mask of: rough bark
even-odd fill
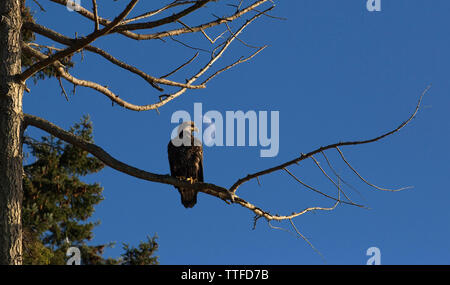
[[[21,143],[22,113],[22,104],[23,86],[19,84],[17,78],[21,71],[21,61],[20,32],[22,23],[20,9],[20,0],[0,0],[0,7],[0,264],[11,264],[18,265],[22,264],[22,240],[21,217],[22,189],[22,147]]]

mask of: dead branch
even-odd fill
[[[176,92],[171,94],[165,94],[162,100],[156,103],[147,105],[135,105],[124,100],[107,88],[94,82],[76,79],[67,72],[58,68],[60,75],[64,78],[77,85],[88,87],[98,91],[105,95],[119,105],[128,109],[136,111],[143,111],[156,109],[166,104],[184,93],[187,89],[185,86]],[[211,68],[211,67],[225,52],[234,40],[249,24],[262,15],[262,13],[258,13],[244,23],[236,33],[228,38],[218,53],[210,59],[208,63],[198,72],[187,81],[186,85],[191,86],[200,77]],[[52,56],[45,58],[36,51],[28,50],[37,56],[40,56],[41,62],[47,62]],[[57,61],[52,61],[52,64],[60,65]],[[272,9],[274,7],[270,7],[268,10]],[[159,79],[163,81],[167,79]],[[245,61],[243,60],[238,63]]]
[[[327,198],[347,204],[359,207],[364,207],[364,206],[356,204],[352,202],[341,201],[340,198],[336,198],[329,195],[320,191],[313,187],[303,182],[298,178],[291,172],[286,168],[283,168],[289,175],[299,183],[305,187]],[[338,189],[340,189],[339,187]]]
[[[206,84],[215,77],[221,73],[232,68],[237,65],[245,62],[252,59],[254,57],[264,49],[268,46],[264,46],[262,47],[249,56],[245,58],[241,57],[240,59],[229,65],[219,70],[213,74],[203,81],[200,85],[204,85]]]
[[[167,74],[160,77],[162,80],[162,78],[166,78],[174,74],[183,68],[188,65],[197,57],[199,53],[197,51],[194,56],[186,62],[184,63],[183,64],[172,71],[168,73]],[[200,84],[203,85],[205,84]]]
[[[342,193],[347,200],[353,204],[355,203],[346,195],[346,194],[340,187],[326,172],[320,165],[319,161],[316,160],[314,156],[311,156],[311,157],[316,165],[321,171],[326,178],[333,183],[338,190]],[[338,178],[339,179],[339,175]],[[339,180],[337,181],[339,182]]]
[[[46,11],[43,7],[37,0],[33,0],[34,3],[39,7],[42,12],[46,12]]]
[[[110,54],[103,50],[97,47],[91,45],[87,45],[82,49],[84,49],[99,55],[106,59],[110,62],[119,67],[129,71],[141,77],[155,88],[160,91],[165,91],[156,84],[158,84],[170,86],[181,87],[189,89],[202,89],[206,87],[203,85],[191,85],[155,77],[148,74],[139,69],[124,62],[116,58]],[[58,33],[52,30],[35,23],[28,22],[23,24],[24,28],[25,28],[44,36],[62,44],[70,46],[74,44],[77,40],[69,38]]]
[[[230,16],[226,17],[220,17],[213,21],[192,27],[185,27],[178,29],[164,31],[151,34],[139,34],[138,37],[139,40],[145,40],[161,38],[189,33],[197,32],[211,28],[225,23],[234,21],[235,20],[252,11],[259,6],[269,1],[270,0],[259,0],[239,11]],[[127,25],[122,26],[112,31],[114,32],[129,31],[133,30],[144,29],[148,29],[153,28],[157,26],[157,22],[151,22],[147,23],[135,24],[133,26]],[[269,12],[267,11],[263,11],[262,14]]]
[[[141,19],[155,15],[161,12],[177,6],[193,3],[195,4],[186,9],[180,12],[169,17],[164,18],[157,21],[149,22],[154,24],[147,24],[153,28],[162,25],[171,23],[201,8],[213,0],[204,0],[200,1],[185,1],[179,4],[173,3],[168,5],[155,11],[151,11],[141,16],[137,17]],[[95,21],[95,15],[91,12],[83,7],[79,6],[77,10],[77,13],[91,20]],[[142,40],[141,36],[137,34],[130,32],[127,28],[120,31],[112,31],[114,32],[118,32],[130,38],[138,40]],[[49,0],[62,5],[67,6],[67,4],[73,2],[70,0]],[[98,17],[99,24],[106,26],[112,23],[106,19]],[[132,22],[136,20],[131,19],[127,22]],[[133,27],[133,24],[128,24],[128,26]],[[143,23],[139,24],[142,25]]]
[[[362,197],[361,193],[352,185],[344,180],[337,172],[332,165],[330,161],[325,153],[325,152],[320,153],[322,154],[324,158],[327,163],[327,164],[333,173],[338,179],[338,181],[339,181],[346,185],[346,186],[350,188],[357,193]]]
[[[224,31],[220,34],[213,40],[209,37],[203,29],[199,31],[201,31],[201,32],[207,39],[211,44],[213,44],[224,35],[227,31],[227,30]]]
[[[108,25],[102,29],[95,31],[89,35],[84,38],[77,40],[76,43],[69,47],[52,55],[45,60],[38,62],[30,67],[21,74],[19,78],[20,78],[21,82],[25,82],[31,76],[55,62],[74,53],[75,52],[82,49],[100,37],[108,33],[115,27],[129,14],[136,4],[137,4],[138,0],[132,0],[123,11]]]
[[[156,174],[139,169],[122,162],[116,159],[100,147],[92,143],[86,141],[69,132],[68,132],[44,119],[34,116],[28,114],[24,114],[24,127],[33,126],[45,131],[50,134],[79,148],[88,152],[110,167],[118,171],[143,180],[171,185],[179,187],[195,189],[202,192],[209,194],[224,200],[232,200],[232,196],[227,189],[208,183],[198,183],[192,184],[186,181],[180,180],[169,175],[164,175]]]
[[[92,0],[94,16],[95,27],[95,31],[98,31],[99,29],[98,11],[96,0]]]
[[[180,5],[195,3],[195,4],[180,12],[159,20],[145,23],[125,24],[112,30],[112,33],[116,32],[135,40],[142,40],[161,39],[161,38],[189,33],[200,32],[213,27],[223,24],[227,22],[231,22],[254,10],[263,4],[271,0],[259,0],[241,10],[237,11],[231,16],[219,18],[213,21],[195,26],[190,28],[184,27],[180,29],[169,30],[150,34],[138,34],[131,32],[132,30],[151,29],[167,24],[175,22],[185,16],[205,6],[208,2],[212,2],[212,0],[204,0],[202,1],[182,1]],[[79,7],[77,13],[93,21],[95,17],[93,13],[83,7]],[[173,3],[155,11],[161,12],[177,6]],[[49,0],[51,1],[66,6],[70,0]],[[99,23],[102,25],[107,25],[111,22],[106,19],[99,17]],[[144,14],[149,16],[152,15],[152,11]]]
[[[425,89],[421,95],[414,111],[408,119],[402,123],[396,128],[392,130],[374,138],[365,140],[353,141],[349,141],[336,143],[321,147],[310,152],[306,154],[302,154],[298,157],[290,161],[281,164],[274,167],[251,174],[250,174],[245,177],[238,180],[230,189],[230,191],[235,192],[242,184],[258,177],[272,173],[283,169],[291,165],[296,164],[301,161],[309,158],[314,155],[325,151],[331,149],[343,146],[352,146],[366,144],[376,142],[397,132],[404,128],[407,124],[413,120],[417,113],[421,104],[422,100],[424,96],[428,91],[431,87],[431,85]]]
[[[67,46],[67,48],[63,49],[48,57],[44,57],[33,51],[39,61],[23,72],[20,78],[23,82],[37,72],[50,65],[59,66],[61,59],[78,51],[88,50],[101,56],[117,66],[138,75],[159,91],[164,92],[163,85],[181,88],[171,93],[159,95],[159,101],[151,104],[143,105],[135,105],[121,98],[106,87],[92,81],[78,79],[72,76],[66,71],[59,72],[62,77],[76,85],[91,88],[105,95],[120,106],[136,111],[156,110],[184,93],[190,89],[204,89],[209,81],[221,73],[239,64],[250,60],[267,46],[262,47],[248,57],[240,59],[220,69],[211,75],[198,85],[193,84],[209,70],[228,48],[235,38],[241,41],[238,36],[249,24],[275,7],[273,6],[253,16],[244,23],[236,33],[231,32],[227,22],[232,21],[255,9],[266,1],[258,1],[229,17],[220,18],[213,22],[208,23],[200,29],[191,28],[179,19],[205,6],[210,0],[202,1],[175,1],[157,10],[145,13],[131,19],[125,20],[126,15],[123,13],[113,21],[109,21],[100,17],[98,13],[97,1],[93,1],[93,13],[79,6],[76,12],[94,21],[95,25],[104,25],[103,29],[96,30],[86,37],[79,39],[66,37],[52,30],[35,23],[29,22],[23,24],[23,28],[27,29]],[[90,44],[101,36],[115,32],[125,32],[126,30],[115,30],[116,27],[124,27],[131,29],[152,28],[175,22],[181,23],[184,29],[188,29],[192,32],[201,32],[206,35],[204,29],[223,23],[227,23],[227,28],[218,38],[222,37],[226,31],[230,31],[230,36],[222,43],[215,47],[211,58],[202,68],[183,83],[170,80],[166,78],[174,74],[193,61],[195,57],[184,63],[174,70],[163,76],[159,77],[152,76],[135,67],[123,62],[105,51]],[[158,20],[142,23],[132,23],[138,20],[151,17],[162,12],[181,5],[191,5],[181,11]],[[65,5],[70,1],[64,0],[52,0],[53,2]],[[172,38],[180,33],[176,32],[166,35]],[[185,45],[181,40],[173,39]],[[207,37],[212,43],[216,42]]]
[[[234,185],[228,189],[214,184],[206,183],[197,183],[191,184],[190,182],[179,180],[169,175],[162,175],[149,172],[133,167],[114,158],[99,146],[85,141],[53,124],[41,118],[26,114],[24,114],[24,123],[25,127],[29,125],[39,128],[51,134],[88,152],[112,168],[129,175],[137,178],[153,182],[167,184],[179,187],[194,189],[221,199],[228,203],[238,204],[253,212],[257,217],[263,217],[268,221],[274,221],[291,220],[304,214],[313,211],[333,211],[340,203],[356,206],[361,206],[350,202],[342,201],[340,194],[343,193],[340,188],[340,178],[337,183],[338,193],[338,199],[326,194],[325,195],[336,202],[330,207],[309,207],[289,215],[283,215],[273,214],[255,205],[236,195],[236,185],[239,185],[254,178],[239,179]],[[347,145],[356,145],[375,142],[382,138],[386,137],[384,134],[373,139],[349,142],[342,142],[319,148],[301,156],[299,161],[310,157],[315,154],[329,149]],[[392,131],[387,132],[386,134],[392,135],[408,124],[416,115],[423,97],[429,88],[427,88],[421,96],[415,111],[408,120]],[[250,177],[255,178],[268,173],[274,172],[276,167],[259,172]],[[280,169],[286,170],[286,167],[294,163],[288,162],[281,165],[287,165]]]
[[[383,191],[396,192],[412,188],[412,186],[403,187],[398,189],[391,189],[379,187],[369,182],[359,174],[351,164],[347,161],[342,152],[337,145],[335,148],[339,153],[342,159],[353,172],[364,182],[368,185],[376,189]]]
[[[69,101],[68,96],[65,90],[62,82],[60,77],[59,76],[57,77],[61,90],[62,94],[64,94],[66,101]]]
[[[196,2],[197,1],[181,1],[175,0],[175,1],[163,7],[156,10],[150,11],[143,14],[127,20],[123,21],[123,24],[126,24],[147,18],[152,17],[162,12],[175,7],[183,5],[192,4]]]

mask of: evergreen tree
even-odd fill
[[[24,264],[66,264],[67,257],[66,253],[69,247],[74,246],[80,248],[82,264],[137,264],[141,265],[152,264],[158,264],[157,258],[154,254],[158,247],[155,236],[139,244],[138,248],[131,247],[127,244],[123,244],[124,253],[117,259],[102,257],[105,247],[112,247],[113,243],[91,246],[86,243],[93,238],[93,230],[100,222],[85,222],[92,216],[95,206],[103,200],[102,193],[103,189],[98,183],[90,184],[81,181],[80,177],[100,171],[104,166],[99,160],[88,155],[88,153],[51,136],[45,136],[40,141],[26,136],[23,144],[28,147],[30,155],[35,158],[35,162],[24,166],[23,190],[24,192],[22,209],[24,260]],[[69,131],[92,143],[92,123],[86,115],[80,123],[75,124]],[[58,78],[54,66],[49,66],[33,76],[35,82],[47,78]],[[25,0],[22,0],[21,13],[24,22],[29,21],[34,22],[33,15],[30,10],[25,4]],[[22,67],[27,68],[37,61],[24,52],[22,58]],[[22,33],[22,40],[28,43],[34,41],[35,37],[34,33],[25,29]],[[66,68],[71,68],[74,64],[69,56],[62,60]],[[47,55],[51,55],[54,51],[48,48],[36,46],[39,50]]]
[[[67,259],[66,254],[69,247],[74,246],[80,248],[82,264],[123,264],[130,265],[159,264],[154,254],[157,249],[156,236],[145,242],[141,242],[137,249],[124,243],[123,248],[125,252],[117,259],[110,258],[106,259],[102,257],[105,247],[110,247],[113,243],[93,246],[87,244],[93,237],[92,231],[100,222],[87,222],[94,212],[94,206],[100,203],[103,199],[102,193],[103,189],[98,183],[89,184],[80,180],[81,177],[100,171],[104,166],[97,158],[91,156],[86,152],[51,136],[47,136],[37,140],[26,136],[23,143],[28,147],[29,155],[35,158],[34,162],[24,166],[23,191],[23,228],[24,264],[65,264]],[[89,142],[93,142],[92,132],[93,128],[88,116],[84,116],[80,123],[75,124],[69,131]]]

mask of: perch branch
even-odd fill
[[[243,183],[259,176],[273,172],[280,166],[268,169],[246,177],[245,180],[239,180],[229,189],[214,184],[197,182],[192,184],[189,182],[177,179],[169,175],[162,175],[149,172],[139,169],[117,160],[100,147],[92,143],[86,141],[41,118],[24,113],[23,118],[25,128],[30,125],[45,131],[54,136],[88,152],[112,168],[129,175],[144,180],[192,189],[214,196],[223,200],[228,203],[232,203],[237,204],[251,211],[258,217],[264,217],[268,222],[275,221],[290,220],[312,211],[332,211],[341,203],[356,205],[352,203],[343,201],[341,199],[340,179],[338,178],[337,189],[338,187],[338,198],[328,197],[336,201],[332,207],[310,207],[288,215],[284,215],[272,214],[241,198],[235,194],[237,187]],[[357,145],[376,141],[389,135],[393,134],[408,124],[416,115],[421,103],[423,97],[430,87],[428,87],[422,94],[417,105],[416,109],[409,119],[392,131],[386,133],[373,139],[349,142],[342,142],[317,149],[307,154],[303,154],[294,160],[283,164],[281,168],[286,170],[286,167],[301,160],[308,158],[317,153],[322,152],[331,148],[336,148],[343,145]]]
[[[139,169],[122,162],[116,159],[100,147],[92,143],[86,141],[69,132],[68,132],[48,121],[32,115],[24,114],[24,123],[25,127],[29,126],[33,126],[45,131],[50,134],[79,148],[88,152],[100,160],[106,165],[118,171],[140,179],[144,180],[172,185],[178,187],[188,188],[197,190],[217,197],[224,200],[232,200],[231,196],[228,190],[219,186],[207,183],[196,183],[192,184],[186,181],[180,180],[169,175],[164,175],[156,174]]]

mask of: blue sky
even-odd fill
[[[193,111],[194,102],[202,102],[204,111],[216,110],[224,114],[228,110],[280,111],[280,147],[278,155],[272,158],[259,158],[259,147],[205,147],[204,175],[207,182],[227,187],[248,174],[276,165],[321,146],[345,140],[369,138],[396,127],[409,116],[423,90],[432,83],[417,117],[401,132],[375,144],[341,148],[348,159],[369,181],[384,187],[415,186],[410,190],[394,193],[375,190],[360,182],[338,157],[335,151],[326,152],[335,167],[357,190],[345,189],[353,199],[368,206],[370,210],[344,205],[331,212],[317,212],[304,215],[295,220],[296,226],[322,254],[328,264],[366,264],[366,249],[373,246],[380,248],[382,264],[448,264],[450,260],[449,162],[450,124],[450,70],[449,1],[382,0],[382,12],[366,11],[366,1],[301,0],[297,1],[275,1],[277,5],[272,14],[288,19],[284,21],[263,17],[248,27],[241,38],[251,45],[270,45],[251,61],[226,72],[209,83],[207,90],[189,91],[158,111],[135,112],[112,106],[108,98],[89,89],[78,87],[76,94],[66,101],[55,79],[28,84],[32,93],[24,95],[24,110],[67,128],[87,113],[92,117],[95,142],[120,160],[151,172],[169,174],[166,148],[174,125],[170,123],[171,114],[178,110]],[[93,219],[102,222],[95,230],[94,244],[117,241],[116,247],[106,251],[107,256],[119,256],[122,242],[136,245],[148,235],[158,234],[160,264],[324,264],[322,257],[295,235],[272,229],[261,218],[253,231],[253,213],[237,205],[230,205],[200,192],[197,205],[192,209],[182,207],[178,193],[173,187],[139,180],[106,167],[101,173],[87,177],[87,181],[99,181],[104,188],[105,200],[97,206]],[[254,181],[244,184],[237,194],[268,210],[282,214],[312,206],[332,206],[332,202],[302,187],[286,174],[281,172],[262,177],[260,186]],[[93,43],[151,74],[162,75],[195,53],[172,41],[135,41],[115,35]],[[142,80],[104,61],[96,55],[85,52],[83,61],[72,71],[75,76],[96,81],[108,86],[122,98],[141,104],[156,102],[158,94]],[[36,12],[37,21],[68,36],[92,32],[92,23],[56,4],[45,2],[46,13]],[[330,194],[336,194],[333,186],[309,160],[289,169],[306,182]],[[221,67],[252,51],[236,41],[215,68]],[[99,6],[100,15],[111,18],[126,4],[107,1]],[[187,37],[186,41],[196,46],[209,48],[205,38]],[[135,14],[157,6],[142,0],[135,9]],[[200,18],[190,17],[185,21],[193,26]],[[43,133],[30,128],[27,133],[38,136]],[[289,229],[289,222],[272,224]],[[185,72],[195,72],[198,67],[190,67]],[[81,1],[84,6],[90,7],[90,1]],[[66,90],[72,90],[71,84],[65,83]],[[176,79],[184,80],[182,72]]]

